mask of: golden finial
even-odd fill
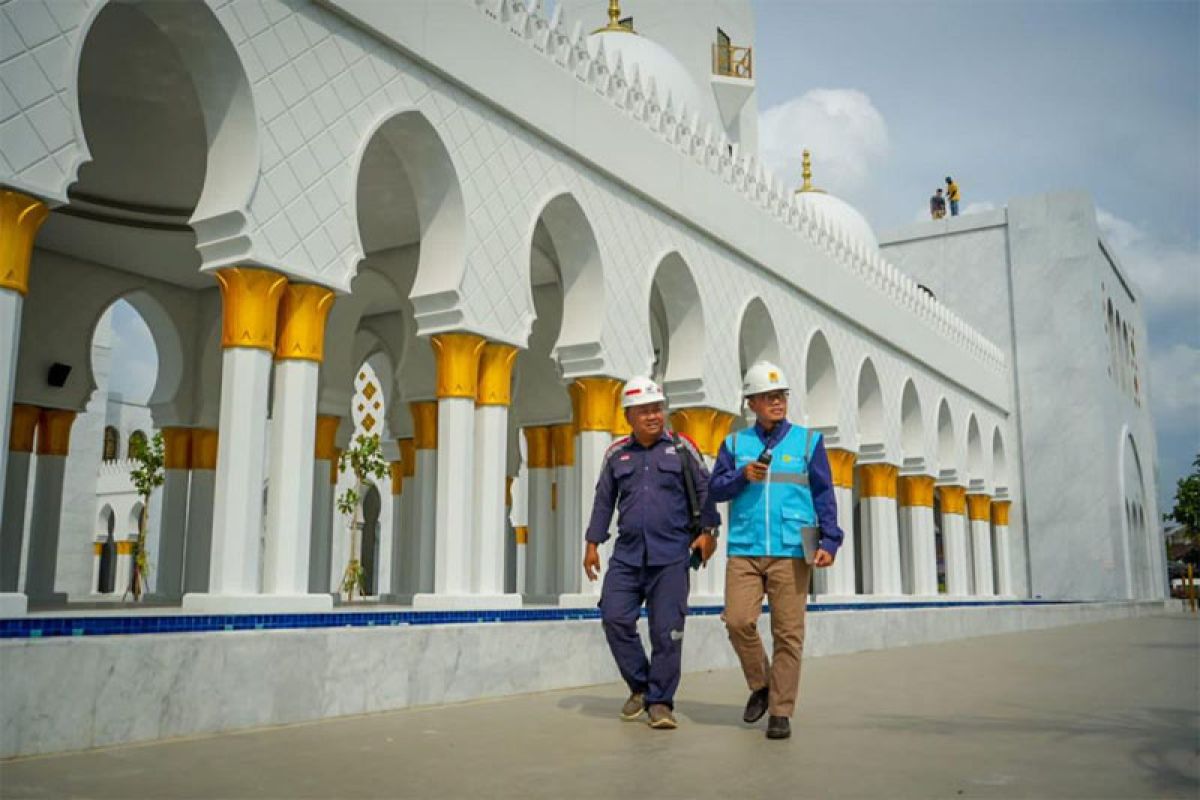
[[[801,187],[795,191],[797,194],[811,192],[820,193],[824,193],[824,191],[813,186],[812,181],[812,174],[811,155],[809,149],[804,149],[802,155],[802,176],[803,182]]]
[[[622,23],[621,18],[621,13],[619,0],[609,0],[608,7],[608,12],[609,21],[607,25],[594,31],[595,33],[607,31],[634,33],[631,20]]]

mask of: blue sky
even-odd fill
[[[1085,2],[938,0],[876,2],[865,0],[757,0],[755,58],[764,157],[791,181],[798,181],[798,147],[813,148],[817,183],[859,207],[879,231],[927,217],[927,198],[941,177],[951,173],[961,185],[966,210],[1003,206],[1008,198],[1062,189],[1084,189],[1093,195],[1102,229],[1142,292],[1150,346],[1151,399],[1158,434],[1160,506],[1167,503],[1200,447],[1200,2]]]

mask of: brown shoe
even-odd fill
[[[620,713],[622,720],[629,721],[637,720],[645,710],[644,697],[643,693],[632,693],[625,702]]]
[[[649,726],[656,729],[673,729],[677,728],[677,722],[671,709],[664,704],[654,704],[649,707]]]

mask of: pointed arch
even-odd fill
[[[925,429],[922,408],[919,396],[914,383],[911,378],[906,381],[902,392],[901,407],[901,442],[902,456],[906,465],[912,460],[922,460],[926,457],[925,446]]]
[[[885,430],[882,388],[877,372],[871,359],[867,356],[860,364],[857,387],[858,429],[860,449],[871,446],[880,447],[884,446]]]
[[[939,403],[937,421],[937,452],[939,475],[947,479],[957,479],[956,441],[954,424],[949,403],[944,396]]]
[[[968,417],[967,430],[967,476],[969,481],[968,488],[975,490],[982,490],[987,480],[983,451],[982,439],[977,416],[972,412]]]
[[[762,299],[756,296],[751,298],[741,312],[738,334],[739,378],[755,362],[766,360],[778,364],[780,360],[780,354],[777,331],[770,311]]]
[[[817,328],[810,337],[806,348],[805,361],[805,379],[806,401],[805,407],[810,426],[825,429],[837,428],[841,399],[836,367],[831,349],[825,334]]]
[[[1007,496],[1010,488],[1009,477],[1008,459],[1001,428],[998,424],[993,431],[992,442],[992,476],[996,497]]]
[[[677,251],[671,251],[659,260],[654,273],[649,301],[649,312],[652,318],[652,328],[657,323],[661,338],[654,371],[662,380],[669,395],[692,394],[702,393],[704,355],[706,344],[703,308],[697,284],[687,263]]]

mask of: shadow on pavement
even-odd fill
[[[741,728],[756,727],[745,725],[741,720],[743,706],[699,702],[692,700],[678,700],[675,712],[680,718],[697,724]],[[593,695],[570,695],[560,699],[557,704],[559,708],[566,710],[574,710],[590,717],[609,719],[617,719],[623,699]]]

